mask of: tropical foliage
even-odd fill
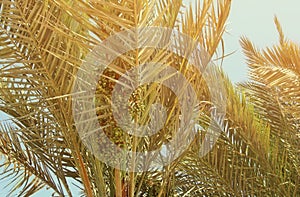
[[[242,84],[250,101],[255,107],[255,112],[260,119],[267,123],[270,128],[267,157],[266,160],[270,170],[266,171],[269,175],[269,181],[273,183],[277,187],[274,193],[283,196],[296,196],[300,194],[299,185],[300,178],[299,174],[300,166],[300,158],[299,125],[299,100],[300,96],[299,85],[299,70],[300,46],[285,38],[281,27],[276,17],[275,22],[279,33],[279,45],[274,46],[261,51],[258,51],[248,39],[244,38],[241,40],[241,44],[247,57],[250,71],[250,75],[251,81],[246,83]]]
[[[122,171],[107,165],[96,158],[80,139],[73,120],[72,101],[72,91],[77,72],[89,52],[102,41],[118,32],[135,27],[155,26],[174,28],[190,37],[205,49],[216,63],[225,56],[222,35],[224,34],[231,4],[230,0],[210,0],[198,1],[194,6],[184,7],[182,0],[113,0],[109,1],[63,0],[46,1],[28,0],[2,0],[0,5],[0,109],[9,119],[1,121],[0,130],[1,173],[0,178],[9,182],[10,191],[9,195],[30,196],[45,188],[49,189],[54,196],[79,196],[78,189],[83,196],[262,196],[296,196],[300,194],[300,136],[299,132],[300,64],[300,47],[284,37],[279,22],[275,20],[280,36],[280,45],[259,52],[248,39],[243,38],[241,42],[248,60],[251,81],[234,87],[220,69],[215,70],[216,76],[212,72],[211,79],[223,84],[226,90],[226,115],[222,124],[214,128],[221,131],[221,135],[211,151],[203,157],[199,157],[201,145],[210,123],[215,120],[209,116],[215,107],[206,83],[201,74],[196,72],[186,60],[189,57],[180,57],[169,51],[160,49],[137,49],[123,54],[111,63],[100,78],[94,101],[96,106],[100,125],[104,127],[105,134],[120,147],[126,150],[144,151],[157,148],[167,141],[171,141],[180,119],[180,107],[171,91],[156,83],[139,87],[129,100],[132,118],[141,124],[146,124],[149,120],[148,114],[150,105],[158,100],[167,108],[167,116],[169,121],[159,133],[153,136],[141,138],[125,134],[112,119],[111,105],[111,94],[117,79],[127,70],[149,61],[160,62],[180,70],[193,86],[199,99],[204,104],[199,106],[201,116],[197,121],[201,127],[189,148],[176,160],[162,169],[146,172],[134,172]]]

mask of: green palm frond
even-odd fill
[[[269,163],[274,168],[273,173],[274,177],[273,180],[278,180],[279,187],[283,195],[287,195],[294,196],[300,193],[297,185],[299,182],[299,163],[300,159],[299,154],[299,105],[299,69],[300,47],[294,43],[285,38],[277,18],[275,18],[275,23],[279,32],[280,38],[280,44],[261,52],[256,49],[249,40],[243,38],[241,42],[248,60],[250,71],[251,81],[242,85],[246,92],[250,101],[255,105],[255,113],[269,124],[271,129],[270,142]]]
[[[214,128],[223,131],[212,151],[204,157],[199,157],[199,147],[197,145],[201,140],[206,131],[199,131],[199,137],[195,146],[191,150],[179,163],[174,173],[176,178],[174,178],[174,189],[177,185],[180,194],[184,194],[189,191],[192,196],[206,195],[229,196],[260,195],[265,195],[277,192],[273,182],[269,181],[267,172],[273,169],[266,161],[269,145],[269,136],[270,128],[253,113],[253,106],[247,104],[245,97],[237,92],[230,83],[227,78],[223,74],[222,82],[226,84],[228,98],[227,103],[227,108],[224,127]],[[209,124],[209,121],[201,125]]]

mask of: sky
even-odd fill
[[[300,1],[298,0],[233,0],[231,11],[227,24],[227,32],[224,36],[226,54],[235,51],[235,53],[224,59],[223,68],[233,82],[239,82],[247,79],[247,68],[244,55],[243,56],[242,50],[239,44],[239,40],[241,36],[245,36],[251,40],[258,48],[264,48],[278,43],[278,35],[276,27],[273,21],[275,15],[277,16],[281,24],[286,37],[299,44],[300,44]]]
[[[246,80],[247,76],[247,67],[239,42],[240,36],[247,36],[257,47],[262,48],[278,43],[278,34],[273,21],[275,15],[277,16],[282,26],[286,37],[300,44],[300,0],[232,0],[232,9],[227,24],[227,32],[224,36],[226,53],[237,51],[225,59],[223,65],[225,71],[233,82],[238,82]],[[0,196],[5,196],[7,190],[3,190],[4,183],[0,181]],[[46,197],[50,194],[46,192],[41,192],[34,196]],[[185,0],[192,2],[196,0]],[[1,120],[1,113],[0,118]]]

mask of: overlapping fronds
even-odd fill
[[[219,69],[212,72],[209,80],[224,85],[227,97],[225,122],[215,129],[222,133],[213,150],[204,157],[199,157],[200,147],[211,121],[219,121],[209,118],[214,108],[210,91],[204,77],[187,60],[190,54],[182,52],[186,47],[179,36],[175,51],[147,47],[130,50],[114,59],[99,78],[96,94],[91,100],[95,101],[99,123],[108,137],[116,144],[125,150],[144,151],[158,148],[172,139],[180,121],[180,107],[174,93],[159,83],[147,84],[138,87],[129,99],[130,113],[134,120],[142,125],[149,122],[150,106],[156,102],[162,103],[167,110],[165,127],[158,133],[150,137],[139,138],[128,134],[121,130],[112,118],[111,99],[113,89],[121,75],[131,69],[149,62],[160,63],[162,68],[151,70],[152,75],[157,75],[163,67],[169,66],[181,72],[192,85],[200,102],[199,111],[203,117],[198,119],[199,128],[198,135],[191,145],[178,159],[167,166],[150,172],[126,172],[110,166],[97,159],[81,141],[74,123],[71,98],[75,79],[85,81],[89,79],[76,76],[88,53],[105,40],[121,31],[150,26],[173,28],[185,34],[208,52],[207,62],[216,54],[219,45],[224,53],[222,37],[230,9],[231,0],[206,0],[199,2],[185,10],[181,0],[113,0],[109,1],[63,0],[46,1],[24,0],[5,0],[0,3],[0,110],[13,118],[8,121],[2,121],[0,129],[0,153],[4,155],[3,174],[8,180],[12,180],[11,194],[30,195],[45,187],[50,187],[55,195],[76,196],[70,185],[75,182],[87,196],[182,196],[219,195],[235,196],[254,195],[296,195],[300,189],[296,187],[299,183],[299,136],[298,132],[299,110],[294,110],[299,107],[299,47],[285,39],[277,22],[281,37],[279,46],[260,53],[244,38],[243,43],[250,66],[252,79],[256,82],[247,84],[252,104],[248,104],[249,99],[238,93]],[[119,43],[115,43],[115,48],[125,46],[133,39],[124,37]],[[98,138],[93,138],[89,144],[99,144]],[[82,107],[79,114],[83,116],[88,111]],[[150,35],[143,38],[151,39]],[[191,45],[191,52],[195,46]],[[263,94],[267,90],[269,94]]]
[[[197,144],[201,143],[205,134],[205,130],[200,130],[198,137],[195,141],[196,146],[192,146],[191,150],[187,153],[173,170],[172,182],[175,193],[183,195],[188,191],[190,196],[198,196],[204,194],[210,196],[233,196],[256,195],[267,195],[272,193],[276,193],[275,188],[276,183],[270,182],[266,179],[268,175],[267,171],[272,169],[266,160],[268,153],[270,128],[253,113],[253,107],[247,103],[243,95],[239,94],[224,75],[221,80],[225,85],[228,97],[226,115],[223,127],[215,128],[221,130],[221,135],[213,149],[204,157],[200,157],[200,150]],[[203,126],[210,124],[211,119],[207,117],[207,121],[201,124]]]
[[[300,46],[285,38],[277,18],[274,19],[279,33],[279,44],[261,51],[258,51],[248,39],[242,38],[241,43],[248,60],[251,81],[242,85],[250,100],[255,107],[255,113],[269,124],[271,129],[270,138],[270,148],[268,161],[274,170],[270,173],[274,177],[270,180],[278,182],[278,189],[282,195],[295,196],[300,193],[299,186],[299,163],[300,159],[299,148],[299,101],[300,95],[299,76],[300,63],[299,65],[300,51]]]
[[[0,29],[1,33],[1,69],[0,73],[1,85],[1,99],[0,110],[13,117],[13,126],[1,127],[1,138],[3,154],[16,157],[15,152],[23,156],[19,158],[7,160],[8,164],[23,166],[25,173],[24,180],[31,181],[20,184],[32,189],[28,190],[28,194],[41,186],[34,179],[30,180],[31,174],[39,177],[44,181],[48,181],[53,189],[60,194],[66,193],[71,194],[66,178],[70,177],[75,180],[80,177],[84,177],[85,172],[80,151],[81,147],[72,127],[70,105],[70,100],[64,96],[71,90],[74,73],[79,65],[81,56],[85,53],[87,44],[81,37],[87,33],[60,7],[47,1],[43,2],[31,1],[1,1],[0,19],[1,23]],[[57,181],[48,180],[49,174],[56,177]]]
[[[129,196],[140,190],[135,188],[135,181],[140,178],[134,174],[125,174],[106,166],[91,155],[81,143],[73,123],[70,93],[72,89],[75,75],[85,56],[95,45],[117,32],[135,27],[151,26],[170,27],[178,27],[183,22],[183,29],[191,28],[198,32],[193,37],[204,47],[209,50],[210,54],[214,53],[223,33],[230,6],[230,1],[217,1],[214,5],[213,1],[204,1],[202,10],[197,3],[197,14],[183,14],[184,21],[179,21],[179,16],[182,5],[181,0],[141,1],[73,1],[69,0],[39,1],[30,0],[14,1],[1,1],[0,18],[1,44],[0,48],[1,60],[1,99],[0,110],[14,118],[6,123],[1,123],[1,152],[6,156],[5,163],[9,168],[4,172],[9,173],[11,165],[15,165],[18,172],[23,173],[24,179],[15,179],[17,188],[23,186],[23,194],[29,195],[35,192],[45,185],[50,186],[57,195],[72,194],[67,178],[72,178],[82,183],[86,196],[108,193],[112,195],[120,195],[120,188],[114,184],[129,180]],[[157,51],[149,49],[130,52],[114,62],[114,71],[123,72],[127,69],[147,61],[151,58],[158,62],[173,64],[175,68],[179,68],[184,71],[185,61],[176,63],[179,59],[165,50]],[[152,94],[156,88],[152,87],[146,91],[145,95]],[[150,143],[160,145],[159,138]],[[183,31],[189,35],[193,35],[188,31]],[[196,21],[190,20],[192,16]],[[18,188],[11,191],[17,192]],[[206,41],[200,41],[200,37]],[[140,121],[146,121],[146,117]],[[161,192],[164,187],[160,187]],[[122,183],[124,188],[126,184]]]

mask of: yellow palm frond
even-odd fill
[[[256,113],[270,125],[271,130],[270,141],[271,141],[269,161],[273,168],[274,180],[278,178],[279,184],[279,188],[283,195],[295,195],[300,192],[296,185],[299,183],[299,163],[300,159],[299,154],[299,119],[300,121],[299,106],[300,91],[299,82],[299,71],[300,67],[299,62],[300,47],[296,44],[286,39],[277,18],[274,19],[279,33],[280,41],[279,45],[274,46],[261,51],[256,50],[253,46],[250,41],[244,38],[240,41],[248,59],[248,63],[250,70],[250,75],[251,81],[242,85],[248,95],[250,101],[254,104]]]

